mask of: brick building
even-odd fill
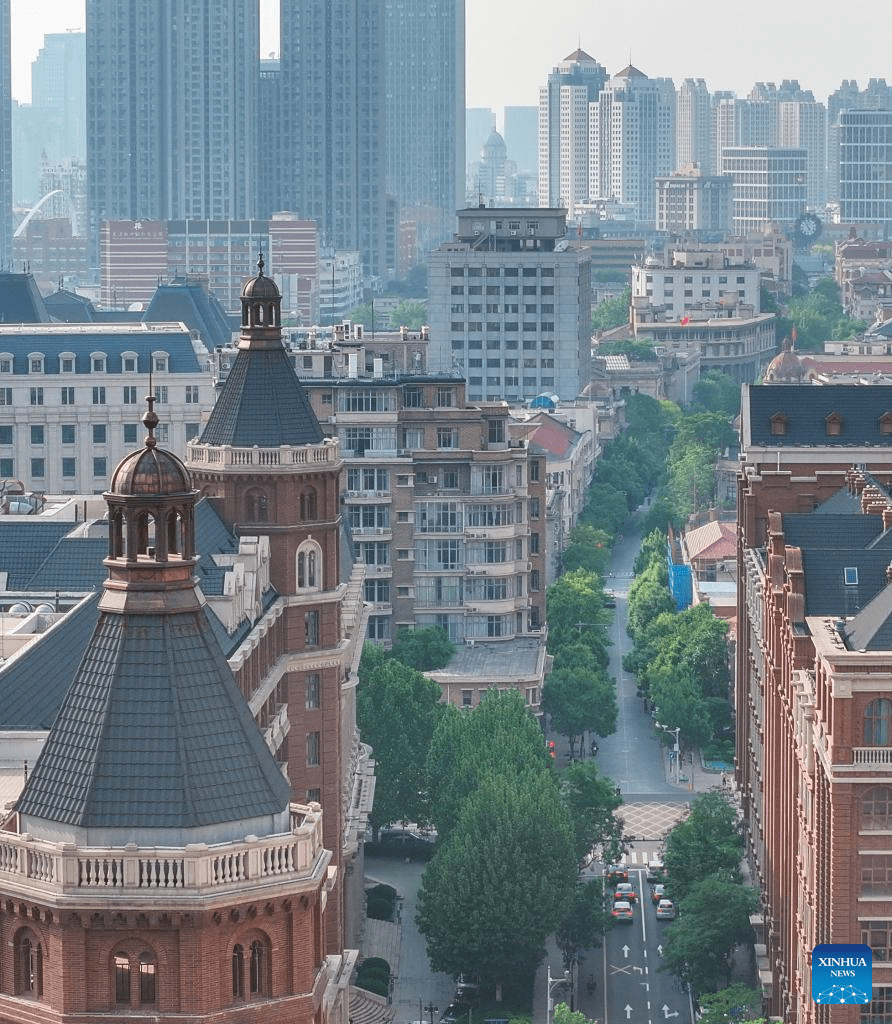
[[[737,774],[753,876],[761,890],[763,913],[756,918],[756,955],[766,1012],[785,1021],[866,1024],[888,1019],[892,1008],[892,886],[892,684],[892,391],[888,385],[780,385],[743,388],[738,510]],[[874,950],[872,1003],[868,1006],[817,1006],[810,990],[810,956],[814,945],[822,943],[868,943]]]

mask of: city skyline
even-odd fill
[[[648,33],[641,35],[642,6],[610,4],[609,17],[593,18],[590,0],[551,0],[547,19],[541,18],[542,0],[467,0],[466,105],[501,110],[507,105],[534,105],[550,70],[579,45],[603,65],[611,76],[630,62],[650,77],[671,77],[677,86],[687,77],[704,78],[710,91],[729,90],[745,96],[755,82],[796,79],[822,102],[846,79],[856,79],[862,89],[872,77],[892,78],[892,67],[884,47],[885,32],[877,30],[891,19],[881,0],[863,0],[856,17],[836,23],[831,33],[813,17],[813,8],[803,0],[793,0],[782,7],[759,0],[749,7],[747,21],[735,20],[732,32],[706,0],[690,0],[683,6],[646,2]],[[30,100],[30,67],[47,33],[84,29],[84,0],[41,0],[36,4],[12,0],[12,97],[22,102]],[[261,0],[261,53],[267,55],[278,47],[278,0]],[[510,48],[510,60],[503,54],[493,61],[494,46]],[[509,41],[505,25],[513,27]],[[521,35],[516,26],[529,26]]]

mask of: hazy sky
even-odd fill
[[[850,7],[805,0],[749,0],[744,4],[723,4],[709,0],[466,0],[467,40],[467,105],[500,109],[506,105],[534,105],[548,72],[579,45],[612,74],[631,62],[650,77],[667,76],[678,84],[686,77],[704,78],[710,90],[729,89],[745,96],[754,82],[796,78],[821,101],[845,78],[854,78],[863,89],[870,77],[883,77],[892,83],[892,55],[888,43],[892,26],[892,4],[887,0],[858,0]],[[13,96],[25,102],[30,98],[30,65],[40,48],[44,33],[84,28],[84,0],[12,0]],[[276,45],[278,0],[260,0],[264,17],[260,52],[267,53]]]

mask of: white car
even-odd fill
[[[676,916],[676,910],[674,905],[670,899],[661,899],[656,906],[656,918],[662,920],[674,920]]]

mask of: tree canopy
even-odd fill
[[[603,670],[588,670],[577,667],[553,670],[546,679],[542,689],[541,708],[550,716],[552,729],[569,738],[571,757],[575,751],[575,741],[588,729],[602,736],[613,734],[616,727],[617,707],[614,683]]]
[[[390,657],[422,671],[431,671],[445,666],[449,661],[455,652],[455,645],[450,641],[446,630],[438,626],[406,630],[400,633],[390,652]]]
[[[629,310],[631,302],[631,287],[627,286],[616,298],[604,300],[597,306],[592,315],[592,331],[606,331],[629,323]]]
[[[416,670],[391,659],[379,663],[361,683],[357,692],[357,723],[363,738],[375,751],[377,786],[371,820],[373,827],[383,827],[401,819],[423,823],[429,821],[429,796],[426,767],[433,733],[443,711],[439,686]]]
[[[740,882],[739,866],[743,851],[743,842],[735,818],[735,813],[721,793],[708,792],[699,795],[692,803],[689,816],[673,828],[667,838],[663,860],[668,874],[667,888],[672,898],[680,905],[706,877],[714,875],[731,882]]]
[[[601,579],[594,573],[581,569],[566,572],[549,586],[546,596],[547,618],[549,629],[548,648],[552,651],[571,644],[582,642],[594,651],[601,667],[606,667],[608,662],[607,649],[609,642],[607,627],[611,620],[611,615],[605,606],[605,599]]]
[[[561,922],[556,935],[556,941],[562,952],[565,967],[569,968],[578,959],[580,951],[600,945],[602,937],[611,923],[611,918],[605,906],[604,894],[602,881],[599,877],[586,882],[577,881],[568,912]]]
[[[558,798],[555,775],[540,768],[509,773],[486,772],[464,801],[456,824],[439,847],[424,873],[418,901],[417,924],[428,943],[428,955],[432,969],[455,975],[465,972],[478,975],[483,985],[498,992],[503,985],[511,992],[529,992],[536,968],[544,952],[546,938],[557,929],[568,908],[574,890],[576,874],[572,829],[564,803]]]
[[[560,782],[562,797],[567,805],[574,830],[576,856],[579,861],[593,849],[598,848],[603,861],[610,863],[618,860],[626,850],[626,838],[623,833],[622,822],[614,813],[622,803],[622,797],[617,792],[614,780],[601,772],[594,761],[584,760],[570,763],[563,771]]]

